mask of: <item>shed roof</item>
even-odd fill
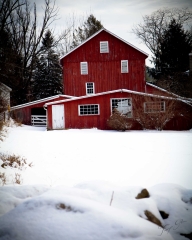
[[[105,92],[101,92],[96,94],[87,95],[78,97],[74,97],[70,99],[62,100],[47,103],[46,102],[44,106],[46,107],[50,105],[57,104],[65,103],[68,102],[75,101],[88,98],[92,98],[95,97],[109,94],[113,93],[122,92],[134,94],[139,95],[151,97],[154,97],[162,99],[172,100],[176,100],[181,101],[191,106],[192,106],[192,103],[187,101],[186,99],[185,99],[174,97],[161,96],[161,95],[152,94],[141,92],[134,91],[126,89],[119,89],[110,91]]]
[[[38,100],[23,104],[18,105],[11,107],[11,110],[14,110],[19,109],[25,107],[31,106],[36,104],[45,102],[51,100],[53,100],[60,97],[71,98],[73,98],[73,96],[65,95],[56,95],[54,96],[53,96],[45,98]]]
[[[130,46],[139,51],[148,57],[149,54],[148,54],[140,49],[136,47],[130,43],[119,37],[113,33],[108,30],[104,28],[101,29],[87,39],[81,43],[81,44],[74,48],[70,51],[60,58],[60,63],[61,61],[61,60],[74,51],[83,45],[87,42],[89,41],[103,31],[107,32],[108,33],[116,38]]]

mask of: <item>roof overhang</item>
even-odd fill
[[[99,93],[95,94],[87,95],[78,97],[74,97],[70,99],[55,101],[53,102],[45,103],[44,107],[45,107],[56,104],[63,104],[68,102],[77,101],[83,99],[93,98],[99,96],[108,95],[106,94],[111,94],[119,92],[122,92],[132,94],[144,96],[149,97],[153,97],[161,99],[172,100],[176,100],[181,101],[191,106],[192,106],[192,103],[189,102],[184,99],[174,97],[170,97],[153,94],[150,94],[142,92],[133,91],[126,89],[117,89],[119,90],[115,90],[104,92]]]

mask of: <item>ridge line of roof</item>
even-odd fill
[[[77,97],[74,97],[70,99],[60,100],[52,102],[46,103],[44,105],[45,107],[49,105],[55,104],[68,102],[77,100],[82,99],[88,98],[95,97],[108,94],[118,92],[124,92],[131,93],[139,95],[154,97],[166,99],[173,100],[178,100],[186,103],[191,106],[192,106],[191,104],[186,101],[183,100],[185,99],[177,98],[176,98],[164,96],[153,94],[152,94],[141,92],[134,91],[126,89],[116,89],[118,90],[113,90],[105,92],[95,93],[97,94],[85,95]]]

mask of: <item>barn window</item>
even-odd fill
[[[81,75],[87,75],[88,73],[88,63],[86,62],[82,62],[80,63]]]
[[[94,83],[92,82],[88,83],[86,83],[86,93],[87,95],[92,94],[94,94],[95,93],[94,88]]]
[[[101,41],[100,44],[100,53],[108,53],[109,51],[108,41]]]
[[[85,115],[99,115],[99,105],[97,104],[92,104],[88,105],[81,105],[77,106],[79,107],[79,114],[80,116]]]
[[[165,101],[157,101],[155,102],[145,102],[144,105],[144,112],[147,113],[151,113],[164,112],[165,110]]]
[[[121,73],[128,73],[128,60],[121,60]]]
[[[113,98],[115,99],[111,99],[111,110],[112,114],[114,110],[115,109],[123,115],[128,117],[132,117],[132,102],[130,98]]]

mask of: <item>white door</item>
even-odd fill
[[[64,121],[64,105],[52,105],[52,117],[53,129],[64,129],[65,126]]]

